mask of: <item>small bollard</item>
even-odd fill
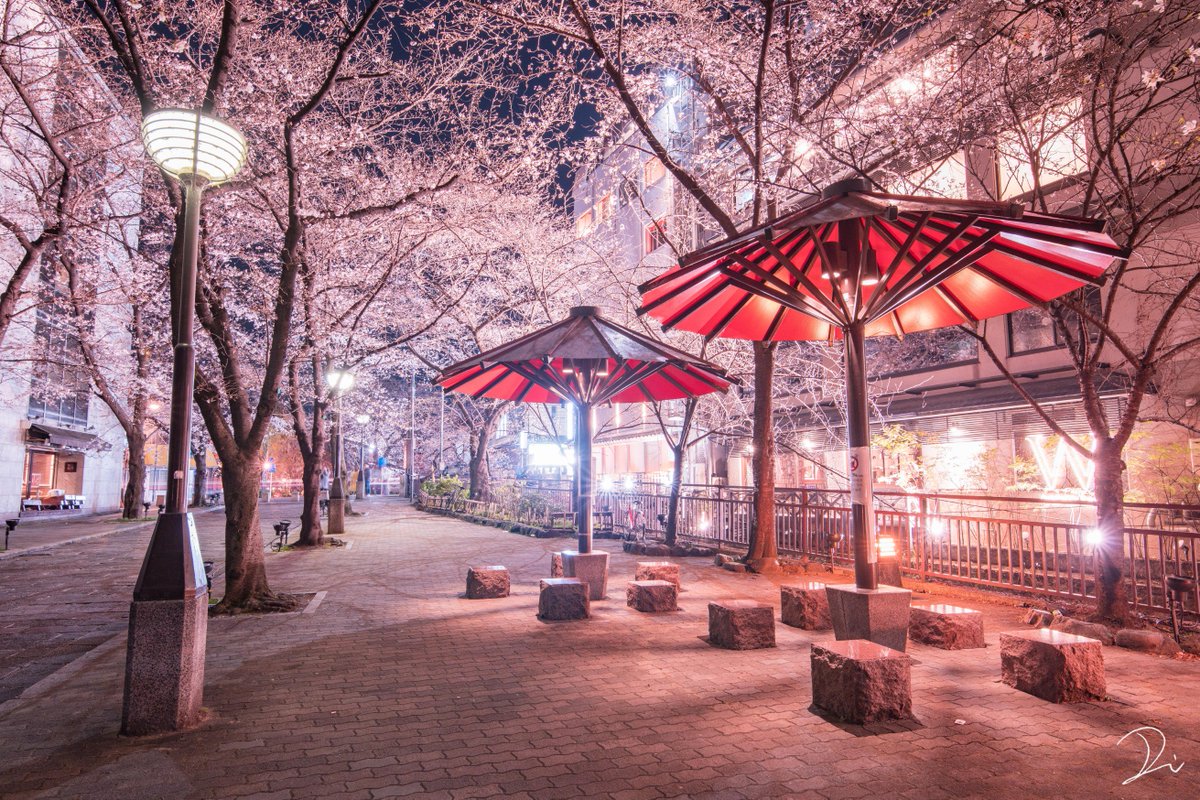
[[[144,511],[143,517],[148,517],[149,512],[151,505],[150,501],[146,501],[142,503]]]
[[[5,535],[4,550],[8,551],[9,536],[16,528],[20,521],[18,517],[15,519],[9,519],[5,521],[6,526]]]
[[[212,584],[212,578],[215,562],[213,561],[204,561],[203,564],[208,591],[211,596]]]
[[[281,551],[287,544],[289,534],[290,520],[282,520],[273,525],[277,538],[276,549]]]

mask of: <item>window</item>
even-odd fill
[[[998,194],[1001,199],[1009,199],[1087,171],[1088,167],[1085,129],[1081,118],[1083,102],[1077,99],[1061,107],[1027,121],[1020,131],[1003,132],[997,139]],[[1035,179],[1033,163],[1036,157],[1037,174]]]
[[[888,186],[888,191],[903,194],[918,194],[949,198],[967,198],[967,178],[965,161],[963,152],[959,151],[944,160],[911,172]]]
[[[656,184],[666,176],[666,170],[664,165],[658,157],[651,157],[644,165],[643,169],[644,177],[644,187],[650,187]]]
[[[1007,321],[1010,355],[1039,351],[1064,346],[1066,342],[1050,314],[1037,307],[1031,307],[1008,314]],[[1099,317],[1102,312],[1099,288],[1089,286],[1070,296],[1077,302],[1081,302],[1091,316]],[[1067,325],[1074,325],[1075,315],[1070,311],[1064,309],[1063,318]],[[1085,324],[1085,328],[1093,341],[1097,338],[1098,332],[1094,327]]]
[[[964,331],[953,327],[909,334],[900,339],[885,337],[874,337],[866,340],[867,362],[871,370],[872,377],[883,377],[906,374],[978,361],[978,349],[976,340]]]
[[[88,423],[88,409],[90,394],[90,383],[87,374],[77,362],[80,345],[74,330],[54,317],[53,306],[44,306],[38,310],[35,325],[36,351],[37,360],[33,372],[28,410],[28,417],[41,418],[52,424],[67,424],[86,427]]]
[[[644,238],[645,254],[648,255],[667,243],[666,234],[666,219],[662,218],[651,223],[645,227],[644,234]]]
[[[591,233],[594,227],[592,210],[588,210],[579,217],[576,222],[576,234],[579,239]]]
[[[752,177],[746,174],[736,178],[733,183],[734,191],[734,208],[739,211],[749,207],[753,200],[754,196],[755,186]]]
[[[610,220],[615,216],[616,208],[615,198],[612,192],[606,192],[597,204],[595,216],[597,224]]]

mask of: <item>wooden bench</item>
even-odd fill
[[[925,606],[911,606],[910,611],[909,636],[913,641],[947,650],[967,649],[984,647],[983,615],[980,611],[948,604],[932,604]]]
[[[810,653],[813,704],[841,721],[858,724],[911,718],[911,657],[905,653],[862,639],[815,643]]]
[[[774,607],[770,605],[751,601],[734,600],[709,603],[709,643],[715,646],[738,650],[766,648],[775,646]]]
[[[1101,641],[1050,629],[1036,629],[1001,633],[1001,677],[1003,682],[1019,690],[1055,703],[1070,703],[1101,699],[1106,696],[1106,684]]]

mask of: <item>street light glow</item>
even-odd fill
[[[142,124],[142,137],[147,152],[159,167],[179,180],[187,176],[197,176],[213,184],[229,181],[240,171],[246,162],[248,151],[246,140],[239,131],[222,121],[196,110],[170,108],[156,111],[146,116]]]
[[[342,393],[350,390],[353,386],[356,378],[352,372],[345,370],[335,370],[330,371],[327,375],[327,381],[329,386],[337,392]]]

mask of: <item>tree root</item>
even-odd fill
[[[295,595],[280,592],[256,595],[237,605],[228,602],[228,598],[224,598],[216,605],[210,608],[210,616],[227,616],[248,614],[284,613],[294,611],[300,606],[300,599]]]

